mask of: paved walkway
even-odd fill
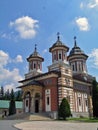
[[[22,130],[98,130],[98,123],[83,123],[79,122],[81,123],[78,122],[74,123],[76,122],[72,123],[74,122],[59,121],[30,121],[28,122],[23,122],[15,125],[15,127],[16,127]]]
[[[22,122],[22,120],[0,120],[0,130],[19,130],[15,128],[14,125],[14,124]]]

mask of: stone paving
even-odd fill
[[[20,120],[0,120],[0,130],[17,130],[14,126],[14,124],[19,123],[24,121]]]
[[[59,121],[30,121],[28,122],[23,122],[15,125],[15,127],[20,129],[23,130],[98,130],[98,123],[88,123],[74,122]]]

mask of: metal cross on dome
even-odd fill
[[[37,50],[37,44],[35,44],[35,53]]]
[[[76,40],[76,36],[74,36],[74,40]]]
[[[60,39],[60,34],[61,33],[57,32],[57,37],[59,41]]]
[[[77,37],[75,35],[74,38],[74,47],[77,47],[77,45],[76,41]]]

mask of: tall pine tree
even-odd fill
[[[98,84],[95,79],[92,84],[93,84],[92,90],[92,94],[93,108],[93,116],[97,118],[98,118]]]
[[[0,97],[1,100],[4,100],[4,90],[3,86],[1,86]]]
[[[16,96],[16,101],[22,101],[22,91],[18,90]]]
[[[9,88],[5,93],[4,99],[6,100],[10,100],[10,95]]]
[[[15,98],[15,97],[13,89],[11,91],[10,98],[9,111],[9,115],[12,115],[16,113]]]

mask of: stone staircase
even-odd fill
[[[32,114],[28,113],[23,113],[21,114],[16,114],[11,116],[5,117],[5,120],[26,120],[39,121],[45,121],[54,120],[49,117],[49,115],[48,117],[46,113],[36,113]]]
[[[34,120],[43,121],[41,120],[45,121],[54,120],[52,119],[44,113],[39,113],[37,114],[30,114],[29,119],[29,120],[33,120],[34,122]]]

